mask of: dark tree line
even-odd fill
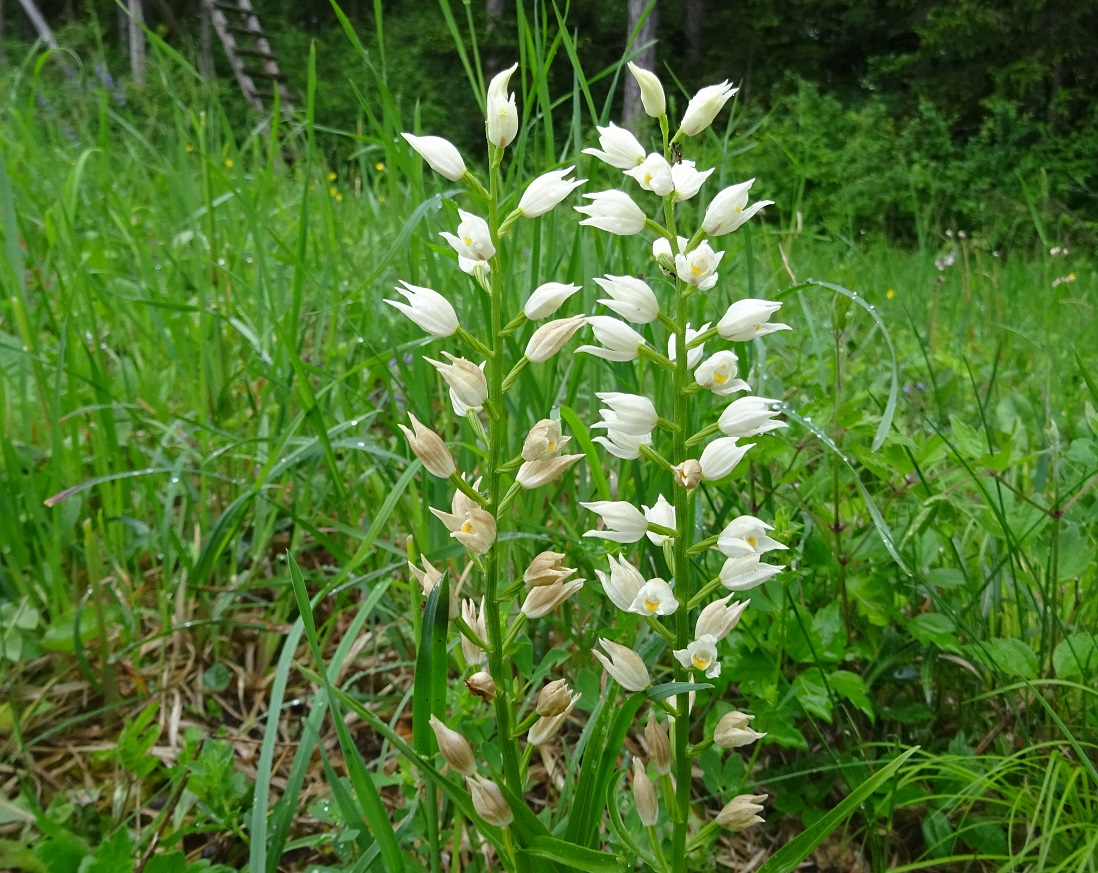
[[[950,162],[978,147],[987,153],[986,170],[1017,194],[1017,176],[1024,170],[1056,176],[1050,196],[1093,223],[1098,213],[1098,171],[1087,157],[1098,149],[1098,0],[656,0],[633,48],[652,43],[642,58],[670,82],[673,74],[688,90],[726,78],[741,85],[741,102],[755,112],[786,111],[792,98],[810,88],[851,117],[879,119],[891,129],[880,134],[900,139],[905,131],[918,149],[927,129],[936,136],[932,152],[912,159],[932,187],[946,177],[934,162]],[[0,0],[1,43],[12,60],[14,43],[28,43],[41,35],[25,11],[34,6],[62,45],[103,61],[116,78],[140,80],[144,45],[125,10],[144,18],[147,27],[218,80],[229,103],[239,97],[229,64],[204,18],[202,0]],[[446,128],[459,144],[471,143],[481,135],[476,117],[454,118],[453,87],[463,87],[464,72],[436,0],[381,0],[390,88],[404,106],[417,105],[425,128]],[[251,0],[268,34],[291,92],[304,90],[309,44],[316,44],[319,82],[317,115],[329,125],[351,130],[359,116],[358,100],[346,83],[361,67],[326,0]],[[587,75],[617,63],[648,0],[572,1],[565,15]],[[518,56],[516,0],[471,0],[483,56],[489,65]],[[343,0],[341,6],[366,44],[376,39],[375,0]],[[563,50],[551,70],[551,93],[571,90],[572,70]],[[552,0],[520,0],[528,20],[541,14],[555,28]],[[960,202],[961,182],[955,193],[943,189],[926,196]],[[461,0],[451,0],[459,22],[465,14]],[[963,172],[986,172],[981,164]]]

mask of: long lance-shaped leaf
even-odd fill
[[[447,575],[443,574],[433,588],[426,602],[416,661],[413,696],[413,744],[418,754],[428,759],[433,755],[433,732],[430,726],[430,718],[433,714],[444,721],[448,668],[446,641],[449,624],[449,583]],[[436,786],[428,777],[425,781],[426,798],[424,804],[431,871],[441,870],[438,812]]]
[[[305,634],[313,654],[331,710],[332,718],[340,744],[344,751],[351,779],[371,832],[379,847],[386,871],[390,873],[399,873],[405,869],[404,857],[400,850],[391,821],[375,785],[363,766],[356,747],[340,714],[335,690],[325,670],[307,590],[299,567],[292,556],[288,556],[289,569],[294,593],[304,626]]]
[[[756,873],[792,873],[800,864],[832,831],[853,814],[868,797],[896,773],[899,769],[920,747],[916,746],[903,753],[860,785],[837,806],[778,851],[761,866]]]

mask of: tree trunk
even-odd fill
[[[628,0],[627,40],[636,30],[636,38],[630,42],[627,53],[632,54],[639,47],[646,46],[632,60],[640,67],[655,72],[656,56],[657,0]],[[636,132],[643,122],[645,115],[641,101],[640,89],[632,75],[626,73],[624,96],[623,123],[626,128]],[[638,25],[646,11],[648,15],[638,29]]]
[[[139,86],[144,84],[146,65],[144,26],[144,18],[142,0],[128,0],[128,9],[129,19],[128,23],[129,45],[132,75],[134,83]]]
[[[214,64],[212,46],[212,30],[210,14],[206,4],[202,3],[200,7],[200,43],[199,66],[200,73],[209,85],[213,82],[214,74]]]
[[[692,68],[696,68],[701,60],[702,46],[703,21],[705,16],[704,9],[704,0],[686,0],[684,14],[684,34],[686,46],[686,62]]]

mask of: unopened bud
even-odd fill
[[[653,785],[648,777],[643,764],[640,758],[634,758],[633,765],[633,777],[632,788],[634,801],[641,823],[646,827],[654,826],[658,820],[659,813],[657,796]]]
[[[559,455],[563,447],[571,438],[562,436],[559,420],[543,419],[535,424],[529,432],[524,442],[522,453],[523,460],[529,462],[549,459]]]
[[[571,700],[571,695],[564,679],[558,679],[545,685],[540,692],[536,708],[537,715],[544,717],[551,717],[559,715],[567,709]]]
[[[478,775],[467,778],[466,783],[475,810],[485,822],[500,827],[507,827],[513,821],[514,815],[498,786],[495,782]]]
[[[695,459],[689,459],[674,467],[674,474],[675,482],[689,490],[696,488],[699,484],[702,478],[702,468],[700,462]]]
[[[578,315],[568,318],[558,319],[547,323],[536,330],[529,340],[525,353],[527,358],[534,363],[540,363],[546,361],[558,352],[586,322],[586,317],[582,315]]]
[[[436,737],[440,752],[448,764],[458,772],[466,776],[472,775],[475,771],[475,762],[472,749],[468,741],[459,733],[449,728],[432,713],[429,722]]]
[[[414,430],[411,430],[402,424],[398,425],[405,436],[413,452],[431,474],[441,478],[447,478],[455,472],[456,468],[452,457],[443,440],[433,431],[417,420],[414,415],[409,414]]]
[[[654,713],[650,709],[644,734],[649,754],[649,761],[657,774],[662,776],[670,773],[672,765],[672,752],[667,727],[656,720]]]
[[[528,732],[528,740],[531,744],[536,746],[544,744],[556,736],[567,718],[571,713],[580,698],[579,694],[569,697],[566,707],[554,716],[543,716],[537,720]]]
[[[575,569],[563,567],[562,562],[565,557],[564,553],[558,553],[551,551],[544,551],[535,557],[526,570],[523,577],[524,582],[527,586],[536,587],[552,585],[563,581],[576,572]]]
[[[748,745],[765,736],[767,734],[757,732],[749,727],[749,723],[755,716],[736,711],[728,713],[719,720],[714,731],[714,743],[722,748],[729,749],[737,748]]]
[[[488,702],[492,701],[496,695],[496,683],[490,674],[486,671],[482,670],[472,675],[466,681],[466,687],[470,692]]]
[[[766,800],[766,795],[739,795],[727,804],[718,814],[716,818],[717,823],[722,827],[732,831],[741,831],[765,820],[757,814],[763,810],[762,802]]]

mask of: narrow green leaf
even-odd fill
[[[920,747],[916,746],[903,753],[860,785],[837,806],[792,840],[787,843],[772,856],[758,869],[758,873],[792,873],[810,853],[824,841],[830,833],[855,812],[867,798],[896,773],[899,769]]]
[[[624,873],[630,868],[622,857],[598,850],[581,847],[551,836],[540,836],[532,839],[529,844],[520,849],[520,854],[526,855],[532,858],[546,859],[568,865],[572,869],[589,873]]]

